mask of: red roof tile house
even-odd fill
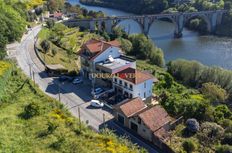
[[[151,102],[153,82],[157,81],[151,74],[137,70],[136,69],[136,60],[129,57],[123,55],[122,51],[120,47],[120,43],[116,40],[107,42],[102,40],[91,39],[83,45],[79,53],[81,60],[81,66],[82,72],[84,76],[94,81],[97,86],[102,86],[110,88],[114,90],[117,96],[123,97],[122,99],[128,99],[139,97],[144,101]],[[108,78],[104,76],[97,75],[100,74],[107,74],[112,76]],[[94,77],[94,79],[91,78]]]
[[[169,116],[165,109],[160,106],[161,105],[156,105],[151,107],[147,107],[141,98],[135,98],[130,100],[126,101],[114,106],[114,114],[116,121],[117,121],[126,127],[132,130],[145,139],[154,143],[155,145],[160,146],[163,142],[167,140],[169,136],[169,131],[171,127],[171,124],[174,119]]]

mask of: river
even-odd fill
[[[191,31],[186,29],[184,29],[183,33],[183,37],[179,39],[173,39],[174,27],[172,23],[161,21],[156,21],[151,27],[149,34],[149,36],[153,41],[156,45],[164,51],[165,60],[167,61],[174,60],[180,58],[190,60],[196,60],[204,64],[211,66],[219,66],[228,69],[232,69],[232,39],[230,38],[211,36],[201,36],[196,32]],[[118,10],[107,8],[92,6],[88,6],[80,4],[79,0],[68,0],[72,4],[78,4],[84,7],[88,10],[101,11],[110,16],[120,16],[131,15],[133,14]],[[140,33],[140,29],[138,24],[134,21],[128,20],[120,23],[120,24],[127,32],[132,33]]]

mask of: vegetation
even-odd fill
[[[231,138],[232,126],[232,113],[228,107],[221,101],[219,97],[224,97],[225,91],[224,89],[220,88],[220,86],[212,83],[207,83],[199,85],[193,81],[201,79],[194,79],[200,74],[198,70],[198,66],[204,66],[200,64],[195,62],[190,64],[182,63],[176,64],[179,62],[175,61],[168,64],[168,72],[163,69],[159,67],[154,66],[145,61],[137,61],[137,68],[143,70],[150,71],[154,76],[158,78],[159,82],[154,86],[153,92],[160,98],[160,102],[163,107],[167,110],[169,114],[177,118],[182,115],[186,121],[186,125],[181,124],[173,131],[171,141],[167,144],[177,152],[185,151],[188,152],[201,152],[206,153],[213,152],[217,148],[221,149],[222,147],[229,148],[225,146],[218,147],[219,144],[224,145],[228,144]],[[210,74],[206,76],[209,79],[214,76]],[[214,80],[216,80],[221,77],[214,77]],[[195,89],[190,87],[190,85],[194,85]],[[184,86],[181,83],[185,83],[188,87]],[[180,83],[179,83],[174,80],[177,79]],[[215,73],[214,75],[223,73]],[[215,103],[215,100],[219,102]],[[179,77],[182,78],[180,81]],[[174,78],[171,76],[172,74]]]
[[[1,1],[0,4],[0,22],[1,26],[0,31],[0,59],[4,58],[5,54],[5,48],[7,43],[15,41],[20,39],[24,31],[26,24],[26,19],[23,17],[25,12],[19,7],[18,9],[20,12],[16,10],[15,9],[16,6],[17,8],[20,3],[17,3],[13,5],[13,3],[6,3],[5,1]]]
[[[0,136],[1,134],[0,145],[1,151],[6,152],[52,152],[50,153],[58,152],[69,153],[74,151],[77,152],[89,152],[87,153],[98,152],[106,153],[111,152],[127,153],[138,152],[146,152],[143,150],[138,150],[138,148],[125,139],[116,137],[111,131],[104,130],[100,133],[96,133],[88,128],[84,124],[80,123],[77,119],[70,115],[66,108],[57,101],[44,94],[15,67],[11,67],[10,75],[6,76],[5,74],[6,72],[4,67],[4,79],[8,81],[6,85],[0,84],[0,88],[5,89],[0,94],[0,122],[3,124],[0,124]],[[26,119],[24,115],[30,115],[26,117]],[[8,62],[3,62],[8,64]]]
[[[81,0],[79,1],[85,4],[90,5],[104,6],[118,9],[130,12],[137,14],[146,14],[159,13],[168,8],[171,4],[171,0],[135,0],[126,0],[128,1],[122,0]]]
[[[117,39],[120,43],[121,41],[121,47],[125,53],[127,55],[135,57],[137,59],[145,60],[149,61],[149,63],[156,65],[160,67],[164,67],[165,63],[163,52],[160,48],[156,47],[152,41],[143,34],[137,34],[129,35],[123,30],[119,27],[115,27],[117,28],[114,28],[112,34],[109,34],[109,35],[104,31],[102,32],[96,31],[96,34],[98,34],[105,38],[108,41]]]
[[[215,1],[209,0],[196,0],[189,3],[178,4],[174,5],[172,4],[173,0],[126,0],[128,1],[120,0],[81,0],[82,3],[89,5],[94,5],[114,8],[137,14],[149,14],[162,13],[185,12],[189,12],[202,11],[209,10],[226,9],[231,11],[228,15],[224,15],[223,19],[222,24],[218,26],[215,34],[225,36],[232,36],[232,12],[232,1],[230,0],[218,0],[214,2]],[[207,24],[203,19],[199,17],[196,17],[189,20],[186,25],[189,29],[195,30],[201,33],[202,34],[206,34],[209,32],[207,28]]]
[[[70,72],[73,71],[79,72],[78,71],[80,67],[78,64],[78,59],[76,54],[80,49],[81,45],[91,38],[97,38],[98,36],[94,34],[92,34],[88,32],[82,32],[78,30],[80,29],[74,28],[69,28],[64,25],[60,23],[59,23],[52,26],[44,27],[40,32],[38,36],[38,40],[37,45],[40,51],[39,53],[42,59],[44,59],[46,64],[60,64],[67,68]],[[53,24],[48,24],[51,25]]]
[[[78,5],[74,6],[66,2],[64,6],[65,11],[69,13],[76,13],[75,18],[81,19],[84,18],[92,18],[103,17],[105,16],[103,12],[102,11],[98,11],[98,12],[90,10],[89,12],[86,8],[81,7]]]
[[[178,80],[187,85],[193,87],[200,87],[204,84],[203,88],[203,92],[208,92],[205,90],[211,90],[210,92],[211,96],[216,96],[216,97],[220,95],[220,97],[222,101],[227,98],[227,93],[223,90],[227,91],[229,95],[229,99],[231,98],[232,84],[232,72],[228,70],[225,70],[221,68],[217,67],[211,67],[205,66],[196,61],[176,60],[177,61],[173,61],[168,64],[168,72],[172,75]],[[211,82],[214,84],[205,84],[203,83],[208,83]],[[209,89],[204,89],[206,88],[211,88]]]

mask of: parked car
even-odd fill
[[[75,79],[71,82],[74,84],[78,84],[83,83],[83,80],[78,78]]]
[[[104,89],[103,89],[99,87],[97,88],[95,88],[91,93],[94,97],[94,95],[98,95],[103,92],[104,92]]]
[[[68,76],[60,76],[59,79],[60,82],[68,81],[72,81],[74,79],[72,77]]]
[[[98,100],[91,100],[91,101],[90,105],[94,107],[100,108],[104,106],[104,103],[103,103]]]

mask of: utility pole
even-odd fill
[[[106,122],[105,118],[105,114],[103,112],[103,120],[104,128],[106,128],[106,125],[105,120]]]
[[[35,72],[33,70],[33,74],[32,72],[33,75],[33,79],[34,85],[35,87]]]
[[[58,95],[59,101],[61,101],[60,90],[60,82],[58,85]]]
[[[30,77],[32,80],[31,68],[31,64],[29,62],[28,66],[29,64],[29,71]]]
[[[78,112],[79,124],[80,132],[81,130],[81,120],[80,107],[78,105]]]

